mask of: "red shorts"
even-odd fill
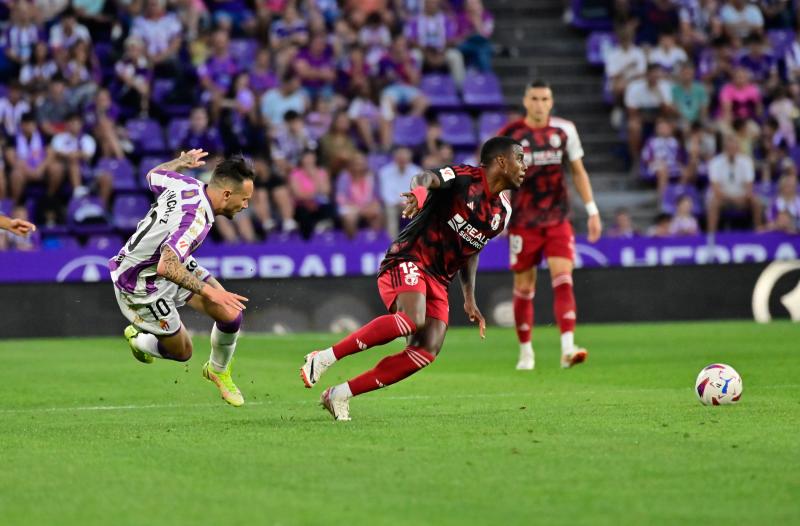
[[[574,262],[575,258],[575,246],[573,228],[567,220],[556,225],[548,227],[518,228],[509,228],[510,266],[511,270],[517,272],[526,270],[538,265],[542,261],[542,257],[559,257],[566,258]]]
[[[384,271],[378,278],[378,287],[381,298],[387,309],[392,312],[397,295],[404,292],[417,292],[423,294],[426,298],[426,317],[436,318],[448,325],[449,315],[448,289],[445,285],[423,271],[414,262],[402,262]]]

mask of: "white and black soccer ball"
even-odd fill
[[[700,402],[705,405],[720,405],[735,404],[740,400],[743,389],[743,385],[741,377],[734,368],[728,365],[719,363],[715,363],[707,366],[701,370],[696,380],[695,391]]]

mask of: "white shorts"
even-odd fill
[[[175,334],[180,330],[182,325],[178,311],[192,297],[193,293],[164,278],[158,277],[154,283],[157,290],[151,294],[145,295],[132,294],[121,290],[114,285],[116,298],[122,314],[139,330],[159,336],[167,336]],[[203,281],[208,280],[211,276],[209,271],[196,263],[195,259],[191,257],[186,260],[186,268],[191,270],[196,277]]]

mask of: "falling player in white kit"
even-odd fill
[[[147,174],[147,182],[156,199],[146,217],[139,222],[136,230],[117,255],[108,260],[118,305],[131,324],[123,331],[135,358],[144,363],[153,363],[154,357],[185,362],[192,356],[192,342],[176,310],[185,304],[211,317],[215,322],[211,332],[211,356],[202,369],[203,376],[217,385],[224,400],[235,407],[244,404],[243,396],[231,379],[231,363],[247,298],[227,291],[191,255],[205,239],[217,214],[230,218],[247,207],[253,192],[254,173],[248,163],[241,157],[226,158],[217,165],[208,185],[178,171],[203,166],[206,152],[197,148],[181,154],[179,158],[156,167]]]

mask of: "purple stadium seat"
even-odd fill
[[[449,75],[435,74],[423,76],[420,84],[420,88],[427,97],[432,107],[444,109],[455,108],[461,106],[461,102],[458,96],[455,84],[453,80]]]
[[[169,160],[162,157],[150,156],[146,156],[141,159],[139,166],[138,174],[139,180],[143,182],[143,186],[146,186],[146,177],[148,172],[157,166]]]
[[[157,121],[150,119],[132,119],[127,122],[126,127],[129,137],[143,153],[161,153],[167,150],[166,145],[164,140],[163,131]]]
[[[499,130],[508,122],[508,118],[505,113],[497,112],[486,112],[481,114],[478,121],[479,139],[482,142],[496,135]]]
[[[601,31],[593,31],[588,37],[586,43],[586,57],[589,63],[596,66],[600,66],[604,65],[606,56],[609,50],[618,43],[618,40],[613,32]]]
[[[172,152],[177,152],[181,147],[183,141],[189,130],[189,119],[185,118],[173,118],[169,123],[167,129],[167,140],[169,148]]]
[[[424,143],[427,127],[425,121],[422,117],[412,116],[397,116],[393,123],[394,135],[394,142],[396,145],[413,147],[419,146]]]
[[[800,145],[796,145],[796,146],[790,148],[789,154],[791,158],[795,163],[795,165],[800,166]]]
[[[44,236],[43,234],[42,244],[42,248],[46,250],[75,250],[80,248],[80,244],[76,238],[70,235],[60,235]]]
[[[500,107],[504,106],[504,99],[498,78],[493,73],[482,73],[470,71],[466,74],[463,86],[464,92],[463,96],[465,104],[470,107]]]
[[[470,116],[465,113],[460,112],[456,113],[439,113],[438,121],[442,129],[442,139],[456,148],[463,148],[474,147],[477,143],[477,138],[474,124]]]
[[[108,173],[112,176],[113,182],[114,191],[134,191],[142,189],[134,174],[134,168],[127,159],[103,158],[99,160],[95,170],[95,174]]]
[[[793,30],[789,29],[772,29],[767,31],[767,36],[775,57],[782,60],[786,52],[792,45],[795,38],[795,34]]]
[[[123,243],[122,239],[118,236],[114,235],[105,235],[99,234],[97,235],[93,235],[89,237],[86,244],[86,248],[92,250],[97,250],[102,251],[111,249],[114,250],[118,249]]]
[[[69,203],[67,209],[67,220],[70,231],[78,235],[107,233],[110,229],[108,222],[108,213],[99,197],[87,196],[72,198]]]
[[[230,41],[229,50],[231,55],[233,56],[239,67],[245,69],[250,67],[255,62],[255,58],[258,50],[258,44],[256,40],[252,39],[235,39]]]
[[[175,87],[175,80],[159,78],[154,80],[152,84],[151,99],[155,104],[161,104]]]
[[[675,213],[678,200],[685,195],[690,196],[693,202],[693,214],[698,215],[703,213],[703,203],[700,194],[694,186],[689,186],[678,184],[672,184],[667,187],[662,198],[661,207],[664,212],[671,214]]]
[[[143,195],[139,194],[133,195],[125,195],[117,197],[114,202],[112,211],[113,223],[115,227],[124,230],[134,230],[137,224],[147,213],[151,204],[151,200]]]
[[[611,8],[612,3],[607,0],[571,0],[571,8],[573,15],[571,24],[574,27],[585,30],[608,30],[612,29]]]
[[[0,202],[0,213],[6,215],[10,215],[12,211],[14,205],[13,200],[9,199],[2,199]]]
[[[377,175],[381,168],[393,161],[391,155],[384,153],[369,153],[367,159],[368,165],[370,169],[373,173]]]

